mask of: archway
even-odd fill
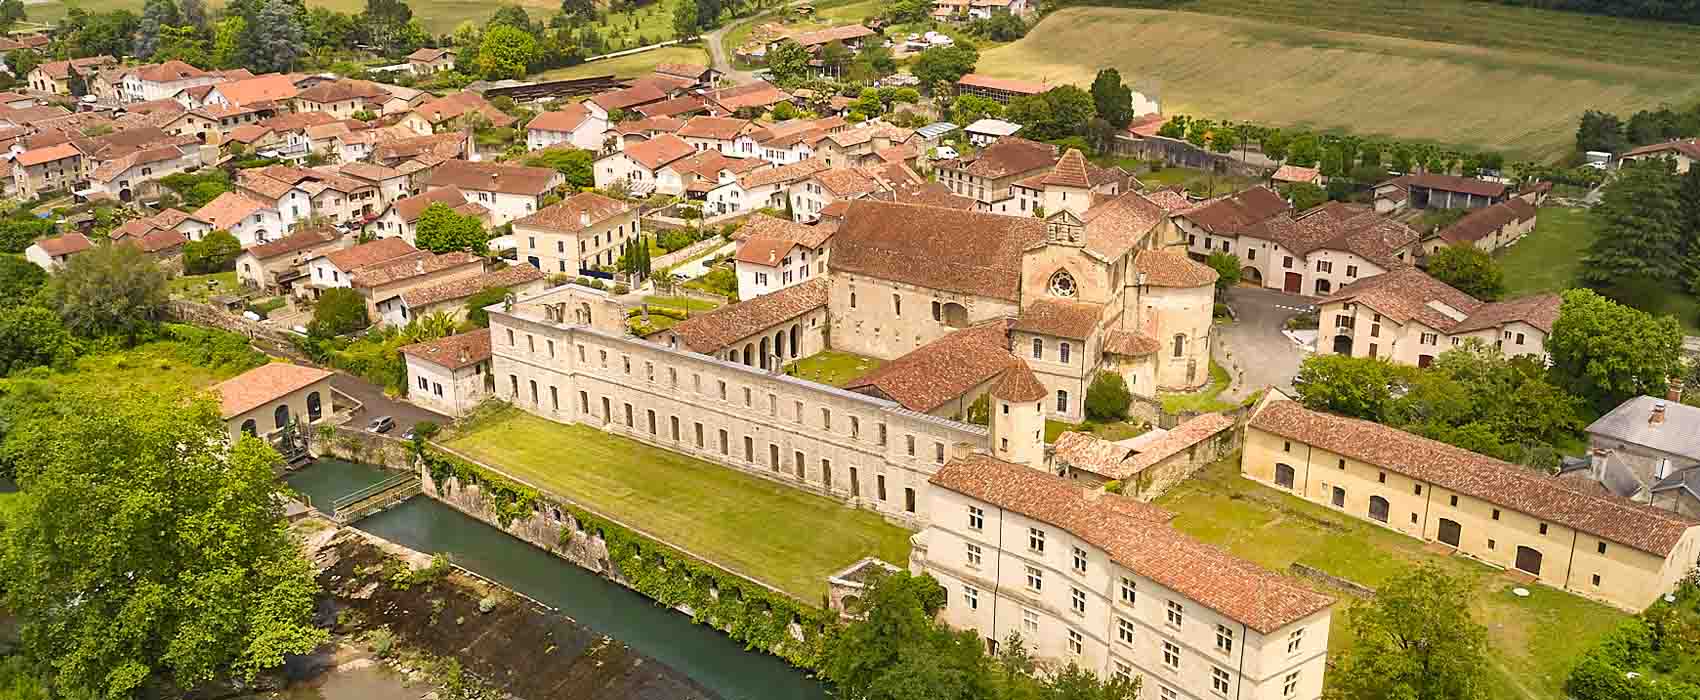
[[[1352,354],[1353,340],[1350,335],[1341,334],[1334,336],[1333,345],[1333,352],[1336,354],[1349,356]]]
[[[742,361],[747,366],[752,366],[754,362],[752,358],[754,351],[754,347],[753,343],[747,343],[744,348]]]
[[[801,353],[799,349],[800,345],[800,327],[796,324],[790,327],[788,343],[793,357],[800,357]]]
[[[318,421],[322,416],[323,412],[321,394],[316,391],[309,394],[306,401],[309,421]]]
[[[773,351],[776,361],[783,362],[786,356],[785,344],[785,332],[783,330],[775,332],[773,339]]]
[[[257,436],[257,427],[255,419],[247,419],[241,426],[241,432],[249,436]]]
[[[1369,517],[1383,523],[1387,523],[1389,519],[1389,504],[1387,500],[1380,496],[1372,496],[1369,502]]]
[[[1541,571],[1543,556],[1538,550],[1525,546],[1518,546],[1516,554],[1515,565],[1517,569],[1532,575],[1539,576]]]
[[[127,188],[122,188],[119,193],[119,199],[123,202],[128,202],[132,201],[134,195],[131,189]]]
[[[1247,266],[1241,269],[1241,278],[1242,282],[1261,287],[1263,283],[1261,272],[1257,267]]]
[[[1455,547],[1459,547],[1461,539],[1461,526],[1458,522],[1445,518],[1439,520],[1438,533],[1438,538],[1440,542]]]
[[[1276,485],[1290,489],[1294,488],[1296,475],[1293,467],[1284,463],[1276,465],[1275,474]]]
[[[763,337],[760,341],[760,348],[759,367],[764,370],[769,368],[770,357],[769,338]]]
[[[947,326],[953,328],[963,328],[967,326],[969,322],[966,308],[960,304],[952,302],[943,304],[941,311],[941,320]]]
[[[281,428],[288,424],[290,415],[290,410],[288,404],[280,404],[274,411],[274,422],[276,428]]]

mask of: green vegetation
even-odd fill
[[[1184,394],[1164,394],[1160,396],[1165,411],[1169,413],[1196,412],[1210,412],[1234,409],[1237,405],[1217,398],[1230,384],[1231,378],[1226,369],[1220,366],[1212,359],[1209,366],[1210,380],[1208,385],[1195,392]]]
[[[1131,395],[1122,376],[1116,372],[1100,371],[1094,378],[1088,389],[1085,400],[1085,408],[1088,419],[1100,421],[1115,421],[1125,418],[1131,402]]]
[[[1206,468],[1165,494],[1155,504],[1176,514],[1174,526],[1192,536],[1279,572],[1297,562],[1375,589],[1428,563],[1463,580],[1469,592],[1471,613],[1489,630],[1488,697],[1535,700],[1563,700],[1565,678],[1578,657],[1627,616],[1609,607],[1544,586],[1532,586],[1529,598],[1514,597],[1509,589],[1521,584],[1497,570],[1464,559],[1427,552],[1422,541],[1240,478],[1237,454]],[[1330,634],[1330,657],[1339,658],[1353,644],[1346,615],[1336,610]],[[1345,605],[1352,600],[1345,591],[1332,591]]]
[[[871,554],[889,561],[906,561],[909,534],[870,511],[851,510],[829,499],[581,425],[562,425],[512,409],[486,419],[447,444],[451,448],[593,510],[632,525],[727,568],[766,582],[802,600],[817,601],[825,589],[826,575]],[[666,417],[658,416],[658,432],[667,432]],[[689,441],[691,428],[684,423],[681,436]],[[711,434],[704,437],[706,445],[717,439]]]
[[[1487,630],[1471,616],[1468,584],[1436,566],[1427,565],[1400,575],[1380,586],[1374,599],[1351,607],[1344,615],[1354,642],[1342,657],[1330,660],[1333,666],[1330,682],[1345,698],[1483,698],[1487,673]]]
[[[1085,421],[1079,424],[1073,424],[1047,419],[1045,430],[1045,442],[1054,443],[1063,432],[1086,432],[1105,440],[1116,441],[1137,437],[1149,431],[1151,426],[1139,421],[1123,421],[1105,422]]]
[[[1503,270],[1489,254],[1472,245],[1446,245],[1430,256],[1428,272],[1437,279],[1481,300],[1494,301],[1503,297],[1505,287]]]
[[[1261,183],[1261,179],[1227,175],[1216,175],[1204,170],[1177,166],[1169,166],[1138,174],[1137,179],[1153,190],[1178,186],[1198,196],[1209,197],[1232,193]],[[1140,160],[1122,159],[1114,163],[1136,172],[1144,165]]]
[[[212,296],[239,293],[239,288],[235,271],[202,275],[185,275],[171,279],[166,286],[171,297],[180,297],[203,302],[209,300]],[[209,282],[215,283],[209,287]]]
[[[884,362],[879,359],[841,351],[825,350],[787,365],[783,368],[787,374],[812,381],[837,387],[841,387],[879,368]]]
[[[1700,588],[1691,576],[1679,586],[1673,601],[1657,601],[1640,615],[1624,622],[1578,663],[1567,684],[1567,690],[1575,700],[1616,700],[1624,698],[1643,700],[1690,698],[1700,696],[1700,657],[1696,653],[1693,640],[1700,638]]]
[[[643,298],[644,303],[658,306],[695,312],[709,311],[719,307],[724,303],[680,296],[666,296],[650,295]]]
[[[1494,5],[1462,0],[1367,0],[1344,5],[1317,0],[1198,0],[1178,6],[1186,11],[1106,8],[1070,8],[1054,12],[1022,40],[983,52],[979,73],[1087,85],[1102,66],[1162,83],[1165,113],[1187,113],[1287,127],[1352,130],[1364,136],[1497,149],[1524,156],[1548,156],[1571,148],[1579,115],[1588,108],[1627,114],[1664,103],[1684,104],[1700,96],[1690,49],[1700,37],[1700,28]],[[1118,45],[1139,45],[1138,52],[1119,51]],[[1108,32],[1119,42],[1094,41]],[[1303,91],[1291,88],[1302,75]]]
[[[1596,237],[1591,212],[1586,208],[1546,207],[1539,210],[1534,231],[1500,254],[1498,258],[1504,273],[1508,296],[1513,297],[1542,292],[1558,292],[1575,286],[1581,259]]]
[[[707,52],[698,46],[679,46],[675,45],[649,51],[545,71],[537,76],[535,80],[563,80],[608,75],[626,78],[640,76],[652,72],[655,66],[662,63],[692,63],[705,65],[710,62]]]

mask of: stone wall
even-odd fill
[[[167,319],[183,323],[215,328],[244,335],[250,339],[251,343],[264,352],[304,362],[308,359],[296,349],[293,335],[287,332],[230,312],[217,306],[180,299],[175,299],[168,302],[166,309]]]
[[[694,243],[684,248],[666,254],[653,260],[651,264],[652,269],[658,272],[674,265],[725,245],[726,241],[718,236],[713,236]]]
[[[309,438],[309,451],[317,457],[328,457],[345,461],[369,464],[393,470],[403,470],[411,468],[412,456],[408,445],[405,441],[385,435],[370,433],[360,429],[343,426],[321,424],[312,428]]]

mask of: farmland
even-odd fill
[[[707,64],[709,59],[705,51],[698,46],[679,46],[675,45],[649,51],[555,69],[533,76],[534,80],[552,80],[573,79],[609,75],[625,78],[637,77],[649,73],[660,63],[686,63]]]
[[[1099,67],[1117,67],[1135,88],[1155,93],[1167,114],[1179,113],[1504,151],[1513,156],[1554,156],[1572,141],[1578,115],[1588,108],[1625,112],[1700,99],[1699,69],[1688,48],[1700,41],[1700,28],[1449,0],[1360,0],[1346,5],[1317,0],[1204,0],[1175,6],[1185,11],[1111,8],[1070,8],[1053,13],[1022,40],[983,52],[978,69],[992,75],[1088,84]]]
[[[516,5],[525,9],[534,20],[546,20],[560,10],[559,0],[510,0],[500,3],[482,2],[478,0],[415,0],[410,3],[416,17],[427,31],[436,34],[448,34],[464,20],[483,25],[495,11],[505,5]],[[613,14],[609,23],[624,31],[628,39],[641,35],[648,37],[651,43],[672,38],[670,6],[660,3],[650,3],[634,11]],[[140,13],[144,4],[143,0],[49,0],[26,5],[29,20],[53,23],[63,17],[72,5],[91,13],[122,9]],[[308,7],[322,7],[350,14],[358,14],[365,9],[365,0],[306,0]],[[224,0],[207,0],[208,9],[216,11],[224,6]],[[598,25],[601,34],[608,35],[608,27]]]

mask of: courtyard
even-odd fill
[[[1210,466],[1165,494],[1155,504],[1175,513],[1175,528],[1278,572],[1289,572],[1295,563],[1374,588],[1401,573],[1425,563],[1436,564],[1467,581],[1473,589],[1472,608],[1476,621],[1487,627],[1491,647],[1487,697],[1562,700],[1564,682],[1578,657],[1627,616],[1624,612],[1549,587],[1519,583],[1501,571],[1464,558],[1446,555],[1422,542],[1359,519],[1302,500],[1240,477],[1238,453]],[[1341,590],[1324,589],[1338,598],[1330,634],[1330,654],[1338,654],[1351,644],[1346,619],[1356,599]],[[1524,584],[1532,594],[1518,599],[1510,590]]]
[[[909,531],[888,523],[873,511],[850,509],[839,502],[728,468],[583,426],[560,424],[511,408],[476,421],[467,431],[446,442],[448,447],[599,513],[636,527],[723,567],[774,586],[806,603],[819,604],[826,589],[826,576],[871,554],[901,567],[907,562]]]
[[[879,359],[841,351],[825,350],[785,366],[785,373],[803,379],[836,387],[841,387],[879,368],[884,362]]]

